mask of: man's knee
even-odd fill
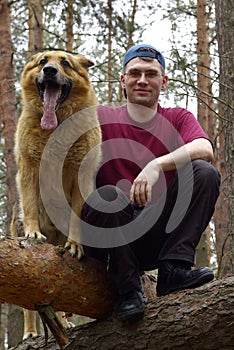
[[[102,187],[101,187],[96,190],[98,195],[104,200],[110,202],[114,201],[119,197],[117,196],[122,195],[122,191],[117,187],[112,185],[107,185]]]
[[[210,185],[213,184],[219,187],[220,183],[220,174],[218,170],[210,163],[207,162],[203,160],[198,159],[193,161],[192,162],[194,173],[194,175],[195,179],[199,179],[204,182],[210,183]]]
[[[120,211],[124,208],[128,206],[130,202],[126,195],[117,187],[112,185],[106,185],[95,190],[88,198],[86,202],[83,207],[87,210],[89,209],[99,211],[106,213],[114,213]]]

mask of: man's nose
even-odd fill
[[[141,72],[139,78],[138,77],[138,82],[141,82],[148,83],[147,76],[148,75],[144,72]]]

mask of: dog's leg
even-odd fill
[[[81,243],[79,243],[81,240],[81,234],[80,223],[77,222],[77,215],[81,215],[80,214],[76,214],[73,212],[72,211],[70,222],[69,233],[67,241],[65,246],[70,252],[72,256],[77,256],[78,260],[80,260],[84,255],[84,251],[83,247]]]
[[[66,245],[64,246],[70,251],[71,255],[76,256],[80,260],[84,255],[84,251],[83,247],[81,243],[81,230],[80,217],[82,208],[83,200],[76,180],[73,183],[71,202],[71,208],[72,208],[70,220],[69,225],[69,233]]]
[[[29,338],[31,337],[35,337],[38,335],[36,325],[36,311],[35,311],[24,309],[24,333],[23,338],[24,340]]]
[[[91,164],[89,164],[89,169],[85,168],[85,170],[79,172],[79,181],[73,181],[72,195],[71,202],[72,211],[70,219],[68,241],[67,239],[66,248],[68,248],[70,252],[73,256],[77,256],[78,260],[82,258],[84,254],[84,250],[82,244],[81,245],[82,239],[81,224],[79,219],[80,219],[82,208],[83,203],[94,190],[94,180],[93,182],[95,171],[97,168],[97,163],[99,159],[99,152],[95,158],[91,160]],[[81,187],[82,191],[79,191]]]
[[[19,167],[17,175],[17,184],[20,196],[20,199],[23,211],[23,220],[25,235],[27,237],[39,240],[40,241],[45,241],[46,237],[40,232],[39,224],[38,211],[39,185],[39,169],[35,169],[33,168],[29,169],[28,166],[23,164],[23,160],[22,159]]]
[[[60,312],[56,312],[56,314],[62,324],[66,329],[71,328],[75,326],[69,319],[70,317],[70,313],[69,316],[64,312],[58,311]]]

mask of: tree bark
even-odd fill
[[[74,2],[71,0],[67,0],[66,3],[66,50],[69,52],[73,52],[74,34],[74,19],[73,21],[74,15]]]
[[[234,66],[234,49],[233,32],[234,28],[233,15],[233,1],[227,0],[215,0],[216,14],[216,28],[220,66],[219,69],[220,73],[219,78],[219,93],[220,101],[224,102],[219,106],[220,118],[222,118],[222,123],[224,142],[224,152],[225,178],[223,178],[223,189],[226,190],[225,195],[226,197],[220,205],[224,204],[224,209],[228,208],[228,221],[224,215],[221,221],[222,226],[228,223],[227,231],[224,231],[224,235],[216,235],[217,247],[220,262],[222,262],[219,267],[220,275],[224,276],[234,273],[234,252],[233,248],[234,242],[234,213],[233,209],[234,205],[234,125],[233,117],[234,105],[234,95],[233,84],[234,80],[233,76]]]
[[[7,202],[6,215],[7,220],[5,228],[7,230],[9,229],[11,214],[12,216],[12,207],[16,200],[16,187],[15,182],[16,166],[13,152],[14,144],[14,136],[17,121],[16,96],[14,83],[15,83],[14,61],[13,59],[14,51],[11,39],[11,28],[10,5],[8,1],[5,0],[0,2],[0,80],[0,128],[1,132],[4,137],[1,142],[4,146],[5,176]]]
[[[197,0],[197,76],[197,84],[198,88],[197,95],[197,114],[198,120],[202,127],[209,137],[212,142],[214,143],[216,135],[216,128],[214,108],[214,102],[212,96],[211,62],[210,51],[210,38],[209,21],[208,2],[205,0]],[[211,250],[211,228],[208,226],[202,236],[196,251],[196,262],[197,266],[210,266]]]
[[[104,320],[92,322],[83,326],[79,326],[74,328],[68,332],[69,342],[66,346],[66,350],[88,349],[89,350],[125,350],[129,349],[148,350],[166,350],[170,349],[177,350],[224,350],[233,349],[234,339],[233,325],[234,321],[234,276],[221,280],[217,280],[197,289],[184,291],[159,298],[155,297],[147,303],[144,319],[134,324],[123,324],[110,317]],[[43,336],[27,340],[10,350],[43,349],[57,350],[59,348],[54,339],[50,337],[46,346],[45,340]]]
[[[43,15],[42,4],[40,0],[28,0],[28,29],[29,27],[28,36],[28,58],[29,58],[34,54],[38,52],[43,49]]]
[[[0,303],[4,302],[17,305],[32,310],[37,310],[38,306],[47,305],[52,306],[55,311],[62,311],[87,316],[93,318],[100,318],[112,311],[115,300],[115,292],[104,265],[96,260],[86,257],[79,261],[71,256],[63,247],[56,247],[50,244],[31,243],[29,239],[15,238],[16,239],[2,237],[0,244]]]
[[[112,51],[112,46],[113,26],[113,2],[112,0],[108,0],[107,3],[107,8],[108,28],[108,36],[107,40],[108,50],[108,103],[114,102],[113,101],[113,70]]]
[[[100,319],[84,326],[74,328],[67,332],[69,342],[66,346],[66,350],[76,350],[81,347],[85,349],[111,349],[132,349],[189,350],[220,350],[233,349],[234,337],[233,329],[234,319],[234,276],[221,280],[217,280],[202,287],[192,290],[183,291],[163,297],[157,298],[155,294],[155,281],[143,276],[144,285],[147,289],[148,301],[144,319],[134,324],[123,324],[115,319],[113,309],[115,302],[115,291],[104,266],[99,262],[87,257],[80,261],[74,258],[61,247],[55,247],[49,244],[28,244],[28,240],[3,238],[0,243],[0,302],[7,302],[34,310],[43,305],[51,305],[56,311],[61,310]],[[22,350],[31,349],[61,349],[52,335],[46,346],[45,337],[41,336],[21,343],[12,349]],[[149,285],[154,287],[150,290]]]
[[[16,129],[17,119],[17,104],[15,86],[15,75],[14,58],[15,50],[13,47],[11,35],[11,8],[12,2],[5,0],[0,1],[0,87],[0,127],[1,147],[4,151],[4,155],[1,161],[1,232],[5,231],[8,232],[12,215],[12,207],[16,200],[17,194],[15,181],[16,167],[15,159],[13,150],[14,148],[14,134]],[[4,309],[8,311],[7,320],[8,340],[12,345],[17,343],[12,343],[12,333],[14,332],[14,339],[17,339],[17,334],[13,329],[13,325],[18,325],[17,330],[21,327],[15,316],[14,306],[9,307]],[[4,331],[2,327],[0,331],[0,349],[4,348]]]

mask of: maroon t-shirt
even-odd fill
[[[102,163],[97,174],[96,183],[98,187],[110,184],[119,186],[128,196],[132,184],[135,178],[148,162],[156,158],[171,152],[183,145],[197,138],[209,139],[192,113],[182,108],[164,108],[158,105],[158,110],[156,114],[149,122],[141,123],[136,122],[129,116],[126,105],[118,107],[98,106],[98,115],[102,130],[102,153],[103,151]],[[166,189],[171,180],[175,175],[177,171],[169,171],[162,174],[159,179],[153,190],[153,199],[158,198]]]

